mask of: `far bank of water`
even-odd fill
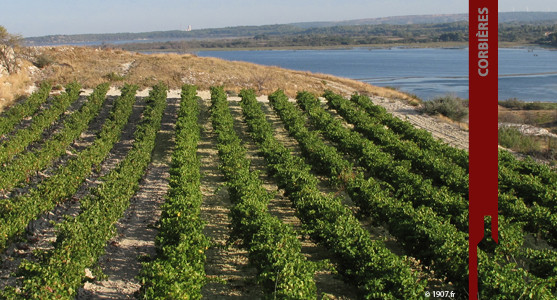
[[[265,65],[277,66],[290,69],[328,74],[360,80],[374,85],[395,87],[403,91],[415,94],[424,100],[428,100],[440,95],[453,94],[463,98],[468,98],[468,49],[418,48],[400,48],[373,49],[363,48],[324,50],[267,50],[245,51],[199,51],[197,55],[223,58],[227,60],[244,61]],[[516,48],[518,49],[500,48],[499,53],[499,99],[517,98],[528,101],[542,101],[557,102],[557,51],[538,49]]]

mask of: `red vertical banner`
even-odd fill
[[[469,261],[469,299],[478,299],[478,257],[477,246],[484,237],[484,216],[491,216],[492,239],[498,243],[498,98],[498,0],[469,0],[469,140]]]

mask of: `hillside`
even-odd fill
[[[432,15],[419,15],[397,16],[378,18],[359,19],[333,22],[307,22],[293,23],[289,24],[303,28],[341,26],[364,25],[377,25],[381,24],[396,25],[419,24],[432,24],[449,23],[463,21],[468,21],[468,14],[436,14]],[[499,23],[519,22],[523,23],[549,21],[557,21],[557,12],[499,12]]]
[[[406,94],[388,89],[376,87],[353,80],[335,77],[328,75],[288,70],[277,67],[262,66],[244,62],[231,62],[215,58],[200,57],[190,54],[163,54],[149,55],[111,49],[98,49],[86,47],[42,47],[33,49],[34,52],[30,59],[35,60],[42,59],[48,61],[42,69],[34,68],[34,81],[50,80],[54,85],[63,85],[73,81],[78,81],[86,87],[91,88],[102,82],[110,81],[113,86],[120,86],[124,83],[137,84],[142,88],[149,87],[158,82],[164,82],[171,88],[178,88],[185,83],[198,85],[200,89],[206,89],[214,85],[222,85],[228,91],[238,92],[243,88],[251,88],[260,94],[269,93],[279,88],[284,90],[289,96],[295,96],[295,92],[301,89],[314,92],[320,92],[329,89],[341,92],[344,85],[361,92],[390,97],[411,100]]]

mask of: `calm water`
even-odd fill
[[[196,55],[217,57],[229,60],[246,61],[264,65],[272,65],[290,69],[323,73],[360,80],[379,86],[391,86],[407,92],[413,93],[426,100],[440,95],[453,94],[464,98],[468,98],[468,49],[441,49],[437,48],[409,49],[401,48],[379,49],[355,48],[339,50],[272,50],[250,51],[201,51]],[[531,52],[527,49],[499,49],[499,99],[516,98],[529,101],[548,101],[557,102],[557,51],[536,49]]]

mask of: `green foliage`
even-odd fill
[[[399,135],[401,139],[412,141],[417,144],[420,148],[430,151],[436,155],[442,157],[455,163],[455,164],[468,171],[469,162],[468,159],[468,152],[449,146],[440,140],[433,137],[431,133],[423,129],[419,129],[415,127],[410,123],[402,120],[389,113],[382,107],[373,103],[370,98],[365,96],[355,94],[350,100],[358,104],[363,109],[373,118],[377,120],[377,122],[386,126],[395,133]]]
[[[543,44],[553,46],[557,46],[557,32],[553,32],[545,36],[545,35],[537,40],[536,42],[540,44]]]
[[[468,172],[468,152],[452,147],[433,137],[430,132],[423,129],[419,129],[413,126],[410,122],[404,121],[396,117],[389,113],[381,106],[373,104],[370,98],[362,95],[354,95],[350,100],[357,104],[379,123],[386,126],[395,133],[399,135],[401,139],[411,141],[415,143],[423,149],[431,152],[440,157],[450,160]]]
[[[422,108],[422,112],[427,114],[432,115],[440,114],[449,118],[456,121],[462,121],[462,119],[468,115],[468,104],[467,100],[461,99],[457,97],[449,96],[435,98],[429,101],[424,101],[424,107]]]
[[[362,170],[356,170],[352,173],[351,169],[338,168],[337,165],[350,165],[333,147],[325,145],[321,139],[314,139],[309,137],[316,136],[315,132],[309,132],[306,127],[301,114],[287,99],[283,93],[278,91],[269,96],[270,102],[285,124],[290,134],[295,137],[310,160],[317,170],[325,169],[328,176],[341,181],[346,191],[352,200],[360,209],[359,215],[370,217],[380,224],[386,224],[389,232],[397,238],[412,256],[422,259],[426,263],[431,263],[434,259],[437,263],[434,267],[437,271],[446,274],[460,282],[467,279],[460,274],[465,274],[467,261],[467,247],[464,233],[459,231],[453,226],[446,223],[430,209],[422,208],[415,210],[410,203],[399,201],[391,196],[392,190],[382,187],[379,182],[371,178],[365,180]],[[323,151],[317,149],[327,149],[336,155],[325,155]],[[447,231],[451,234],[439,234]]]
[[[505,151],[499,150],[499,189],[505,193],[515,193],[523,199],[510,195],[501,196],[500,203],[502,208],[502,213],[527,222],[527,231],[537,234],[542,234],[549,243],[554,243],[557,236],[555,231],[550,229],[556,223],[549,215],[542,211],[546,208],[540,208],[534,211],[521,206],[524,205],[523,200],[530,204],[533,200],[545,207],[555,207],[553,199],[557,190],[557,173],[545,166],[530,160],[518,160]],[[415,129],[412,125],[386,113],[384,109],[375,105],[367,97],[360,96],[350,99],[362,107],[371,116],[404,138],[415,142],[424,150],[430,150],[432,154],[454,162],[467,170],[468,164],[468,157],[467,152],[453,148],[437,140],[434,140],[430,134],[422,130]],[[511,100],[505,101],[507,107],[523,109],[531,103]],[[519,133],[511,132],[510,136],[501,135],[499,136],[510,140],[509,146],[521,139],[513,137]],[[545,104],[539,107],[537,103],[532,103],[533,107],[542,108]],[[516,200],[509,200],[508,196]],[[518,203],[512,206],[513,201]],[[527,140],[527,144],[532,142]]]
[[[547,43],[548,43],[554,46],[557,46],[557,33],[555,32],[552,33],[547,36],[547,41],[546,39]]]
[[[439,41],[444,42],[451,42],[465,41],[467,40],[467,36],[466,33],[462,32],[449,32],[439,35]]]
[[[370,175],[389,183],[396,191],[396,197],[402,200],[411,201],[415,206],[422,205],[430,206],[439,214],[447,218],[460,229],[465,230],[468,225],[467,220],[461,214],[466,210],[468,205],[466,199],[444,187],[440,189],[434,188],[432,179],[424,177],[412,170],[411,157],[400,160],[396,159],[396,153],[401,153],[412,148],[402,146],[396,147],[399,142],[396,136],[390,136],[382,142],[392,146],[387,150],[383,150],[379,143],[375,143],[354,131],[347,130],[340,121],[335,119],[318,105],[316,97],[308,93],[299,93],[297,99],[298,103],[303,109],[308,111],[312,123],[322,129],[323,134],[337,144],[341,150],[352,155],[359,160],[359,164],[370,172]],[[349,107],[348,101],[339,96],[329,92],[324,95],[329,104],[344,112],[346,118],[350,113],[355,118],[361,117],[368,122],[364,115],[356,114],[355,110],[343,110]],[[422,160],[429,165],[433,165],[431,156],[424,156],[418,151],[416,155],[423,156]],[[454,186],[461,184],[466,182],[457,182]],[[364,121],[358,121],[359,126]],[[462,170],[460,176],[465,176]],[[458,167],[452,166],[457,171]],[[346,107],[341,109],[342,104]],[[379,130],[384,129],[378,126]],[[419,166],[415,165],[414,170]]]
[[[281,91],[279,90],[268,96],[270,103],[279,115],[290,135],[292,135],[299,143],[305,156],[312,162],[313,169],[317,172],[331,176],[332,180],[338,185],[345,184],[346,179],[352,171],[353,165],[345,160],[342,154],[337,151],[336,148],[327,145],[323,143],[317,133],[308,130],[306,121],[303,117],[302,112],[297,109],[292,103],[288,102],[288,97]]]
[[[502,165],[520,174],[528,175],[532,175],[533,177],[537,178],[543,183],[548,185],[557,184],[557,172],[551,170],[548,166],[541,164],[537,163],[530,158],[527,158],[523,160],[519,160],[515,158],[512,154],[507,151],[499,150],[498,159],[499,157],[499,165]]]

